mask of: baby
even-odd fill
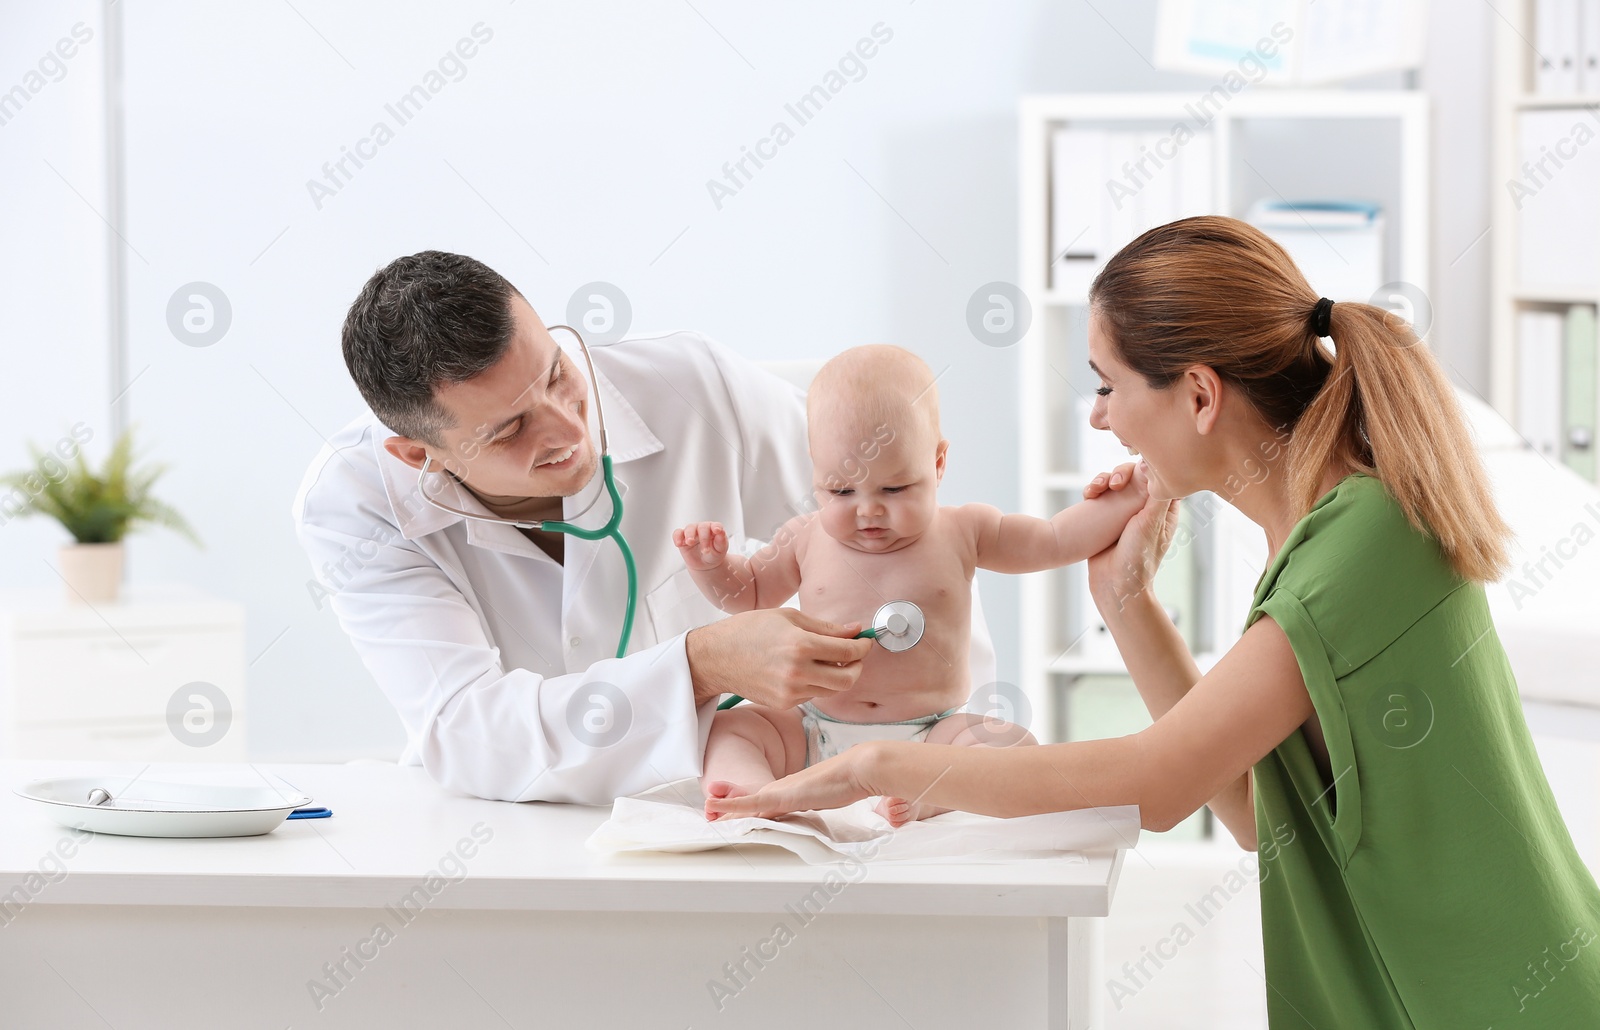
[[[986,504],[940,507],[935,494],[946,468],[948,441],[941,437],[935,378],[923,360],[898,346],[878,345],[849,349],[823,366],[808,393],[809,442],[818,510],[792,519],[752,559],[729,553],[727,533],[719,523],[701,522],[674,531],[673,538],[702,593],[728,613],[780,605],[798,592],[800,610],[837,623],[870,625],[873,614],[886,600],[905,599],[918,604],[925,616],[925,634],[916,645],[899,653],[873,647],[854,686],[783,711],[751,703],[716,713],[707,745],[702,782],[706,797],[737,797],[828,758],[864,740],[889,739],[990,747],[1037,742],[1023,727],[961,711],[970,695],[968,667],[972,581],[976,567],[1012,574],[1043,570],[1086,559],[1111,545],[1146,498],[1142,484],[1071,505],[1049,520],[1002,512]],[[946,811],[886,796],[875,810],[893,826]]]

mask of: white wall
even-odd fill
[[[50,451],[81,421],[92,434],[91,451],[112,438],[109,407],[107,251],[105,151],[103,147],[104,49],[99,4],[84,0],[55,4],[46,9],[11,0],[0,4],[0,94],[21,86],[28,98],[18,109],[0,107],[0,197],[5,198],[0,251],[0,349],[6,364],[0,376],[0,471],[18,471],[28,464],[27,440]],[[54,570],[56,547],[68,537],[56,524],[37,518],[8,519],[0,510],[0,585],[35,583],[61,586]],[[92,37],[80,47],[71,38],[74,24]],[[73,56],[63,61],[54,49],[64,37]]]
[[[326,611],[314,610],[288,516],[293,490],[322,439],[360,410],[338,352],[338,324],[362,281],[389,258],[429,247],[470,252],[507,274],[547,318],[561,319],[576,286],[603,279],[626,291],[639,329],[688,326],[707,331],[753,359],[818,358],[859,342],[902,342],[946,372],[940,382],[952,460],[943,498],[1016,506],[1015,353],[979,345],[965,328],[965,302],[979,284],[1017,277],[1016,99],[1027,92],[1198,88],[1199,81],[1149,67],[1155,0],[1091,6],[1042,0],[983,6],[945,2],[833,2],[781,9],[717,0],[677,3],[237,4],[125,2],[128,224],[130,413],[150,449],[174,466],[160,493],[189,516],[209,546],[201,552],[161,532],[132,539],[132,579],[193,582],[248,604],[252,752],[263,759],[392,752],[399,726]],[[0,462],[17,465],[19,437],[51,438],[58,422],[105,417],[103,226],[41,161],[46,157],[92,199],[101,196],[98,79],[85,61],[0,131],[0,181],[17,203],[0,256],[8,359]],[[718,211],[706,188],[880,21],[894,34],[850,84]],[[366,135],[385,110],[480,21],[494,34],[452,81],[318,209],[305,184]],[[93,5],[48,8],[5,0],[0,5],[0,81],[8,82]],[[197,280],[217,285],[232,303],[232,327],[212,346],[187,347],[167,328],[166,305],[177,287]],[[0,528],[0,567],[9,583],[54,581],[36,555],[60,531],[20,522]],[[1015,583],[985,579],[1003,678],[1015,679]],[[1463,331],[1483,321],[1470,310],[1453,319]],[[1477,18],[1454,13],[1440,34]],[[1441,153],[1441,180],[1457,174]]]

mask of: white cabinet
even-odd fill
[[[150,761],[241,761],[246,758],[244,707],[245,662],[243,608],[187,588],[128,587],[119,603],[91,605],[67,602],[59,591],[0,592],[0,757]]]

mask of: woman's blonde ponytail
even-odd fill
[[[1291,495],[1303,512],[1316,501],[1323,472],[1333,460],[1380,479],[1414,526],[1432,535],[1462,578],[1480,582],[1498,580],[1509,563],[1506,545],[1510,530],[1496,510],[1487,477],[1450,382],[1430,350],[1419,341],[1409,325],[1385,309],[1364,303],[1340,302],[1330,312],[1330,335],[1334,348],[1331,375],[1300,418],[1288,448]]]

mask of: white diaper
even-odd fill
[[[808,701],[801,704],[803,726],[807,742],[807,767],[835,756],[859,743],[877,740],[924,741],[934,724],[961,710],[956,708],[940,713],[897,722],[864,723],[839,720],[825,714]]]

